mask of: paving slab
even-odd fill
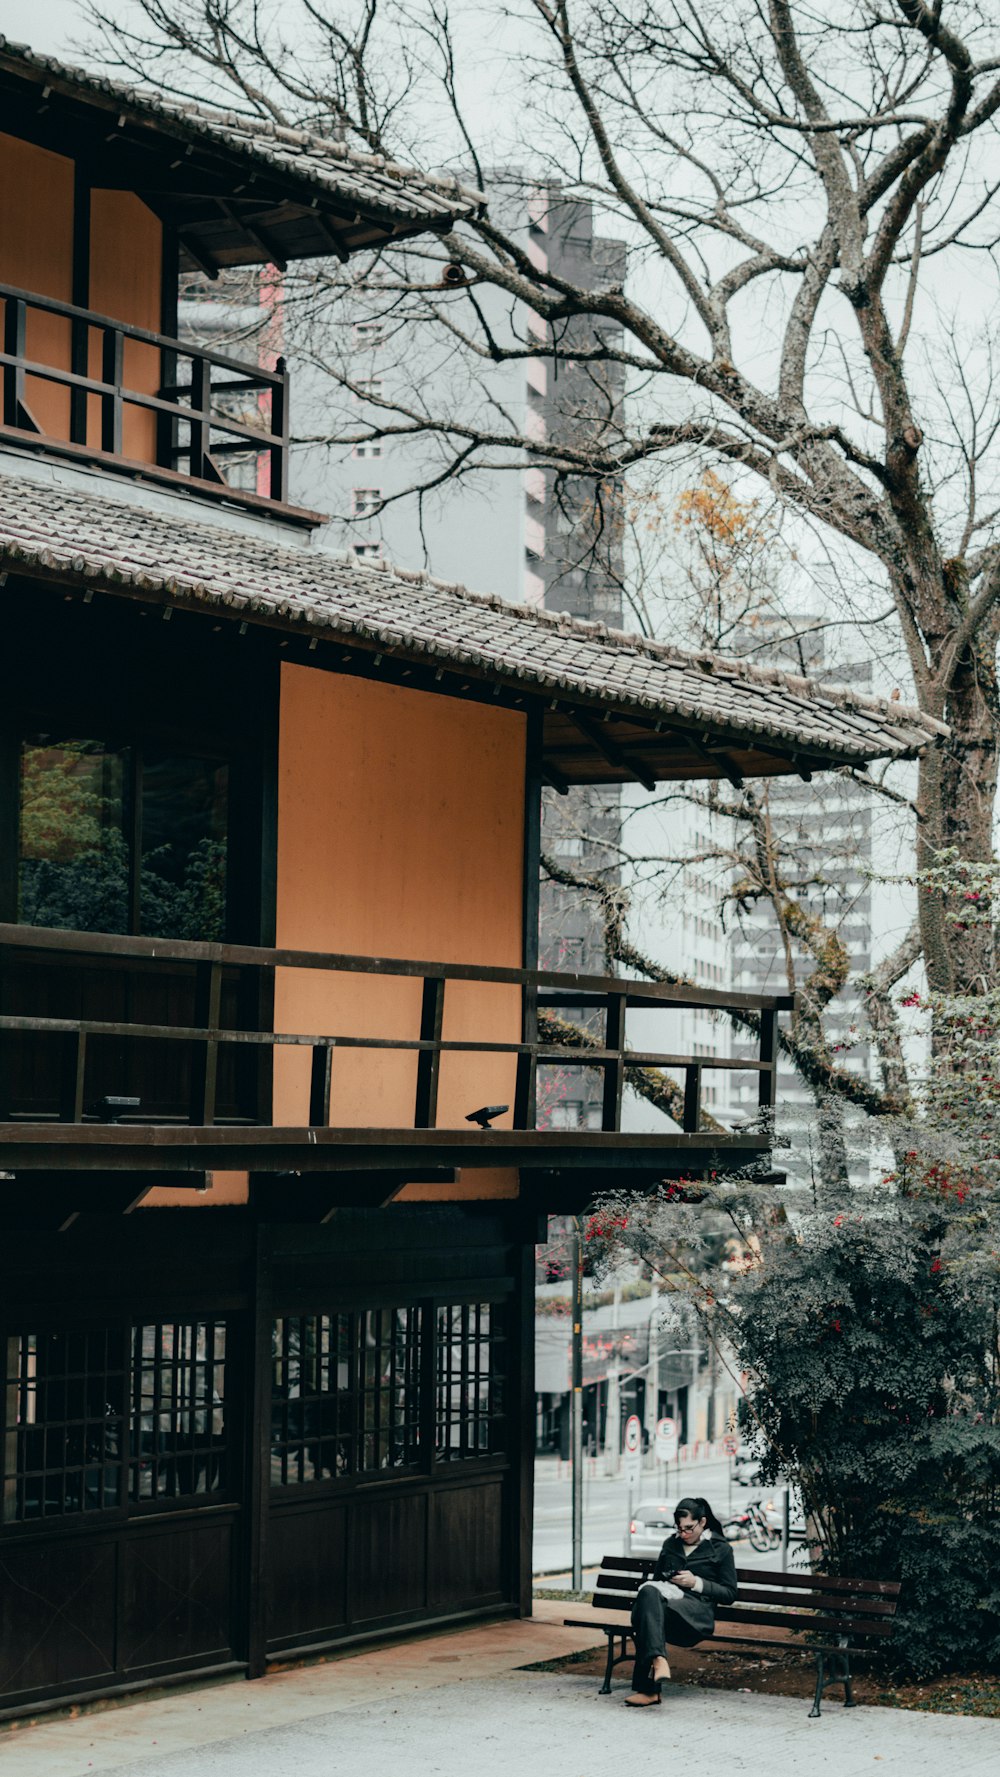
[[[515,1770],[523,1777],[586,1777],[624,1762],[706,1765],[740,1777],[803,1777],[850,1777],[879,1770],[897,1777],[939,1777],[942,1767],[983,1774],[1000,1769],[1000,1723],[973,1718],[945,1718],[887,1709],[832,1710],[818,1722],[809,1720],[801,1700],[679,1687],[657,1711],[629,1712],[622,1705],[623,1691],[598,1699],[592,1681],[560,1675],[515,1675],[450,1684],[405,1697],[385,1697],[277,1728],[245,1734],[190,1751],[146,1758],[128,1768],[129,1777],[344,1777],[361,1771],[370,1777],[467,1777],[470,1771],[490,1777]],[[113,1777],[97,1766],[93,1777]]]

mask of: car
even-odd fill
[[[635,1506],[625,1539],[624,1554],[635,1556],[658,1556],[664,1540],[675,1530],[674,1512],[677,1501],[673,1499],[653,1498],[642,1501]]]
[[[732,1479],[734,1483],[744,1486],[752,1486],[756,1484],[762,1460],[746,1445],[740,1445],[732,1459]]]

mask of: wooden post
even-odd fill
[[[196,964],[195,1023],[206,1031],[206,1036],[197,1042],[192,1067],[190,1109],[190,1122],[196,1126],[207,1127],[214,1123],[216,1100],[218,1041],[211,1033],[218,1032],[220,1017],[221,983],[222,969],[218,962]]]
[[[62,1037],[63,1056],[62,1083],[60,1097],[60,1121],[77,1124],[83,1122],[87,1035],[85,1029],[81,1028]]]
[[[696,1133],[701,1125],[701,1077],[702,1071],[700,1063],[689,1063],[685,1070],[685,1082],[683,1116],[683,1129],[685,1133]]]
[[[285,357],[278,357],[276,364],[276,371],[280,381],[271,385],[271,433],[279,439],[269,447],[269,494],[271,499],[286,502],[288,493],[289,411],[288,388],[288,373]]]
[[[26,405],[26,377],[22,362],[26,356],[26,303],[21,299],[9,297],[5,299],[4,352],[20,361],[15,365],[4,365],[3,390],[3,424],[9,427],[36,430]]]
[[[115,455],[121,455],[123,450],[123,408],[122,391],[124,380],[124,336],[117,328],[106,327],[103,334],[102,359],[102,381],[107,386],[101,397],[102,427],[101,449]]]
[[[246,1471],[245,1608],[247,1675],[251,1678],[261,1677],[266,1670],[268,1579],[268,1540],[270,1504],[272,1321],[273,1315],[271,1229],[261,1221],[256,1225],[252,1304],[246,1368]]]
[[[311,1062],[309,1126],[315,1128],[330,1126],[330,1107],[332,1080],[332,1065],[333,1051],[332,1044],[324,1040],[313,1045],[311,1052]]]
[[[418,1052],[416,1093],[414,1123],[414,1128],[433,1128],[436,1121],[440,1065],[440,1047]],[[445,978],[431,976],[424,979],[423,986],[420,1031],[420,1039],[440,1045],[442,1032],[445,986]]]
[[[604,1080],[602,1130],[617,1132],[620,1128],[621,1113],[624,1079],[624,1063],[626,1000],[626,993],[610,993],[607,1002],[606,1031],[606,1048],[618,1051],[616,1059],[604,1064]]]
[[[776,1101],[777,1067],[777,1012],[773,1009],[762,1009],[759,1015],[760,1023],[760,1036],[759,1057],[762,1063],[770,1064],[766,1067],[762,1067],[758,1075],[758,1102],[761,1109],[773,1109]]]
[[[207,360],[192,350],[191,363],[191,411],[189,445],[189,473],[200,480],[208,478],[207,458],[210,434],[210,374]]]

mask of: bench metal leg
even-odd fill
[[[856,1707],[849,1664],[849,1653],[846,1638],[841,1638],[842,1651],[818,1652],[816,1688],[813,1706],[809,1713],[810,1718],[820,1717],[823,1690],[831,1684],[843,1683],[845,1692],[845,1707]]]
[[[819,1718],[821,1714],[821,1702],[825,1679],[825,1662],[823,1653],[818,1653],[817,1658],[817,1671],[816,1686],[813,1706],[809,1713],[809,1718]]]
[[[613,1634],[609,1633],[607,1638],[608,1642],[607,1662],[604,1682],[598,1694],[611,1694],[611,1679],[615,1663],[615,1638]]]

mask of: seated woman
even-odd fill
[[[680,1499],[674,1511],[676,1530],[663,1544],[652,1578],[639,1588],[632,1616],[636,1653],[632,1691],[624,1701],[632,1708],[660,1704],[660,1681],[671,1677],[666,1644],[689,1648],[714,1634],[715,1606],[732,1604],[738,1591],[733,1553],[706,1499],[697,1496]]]

